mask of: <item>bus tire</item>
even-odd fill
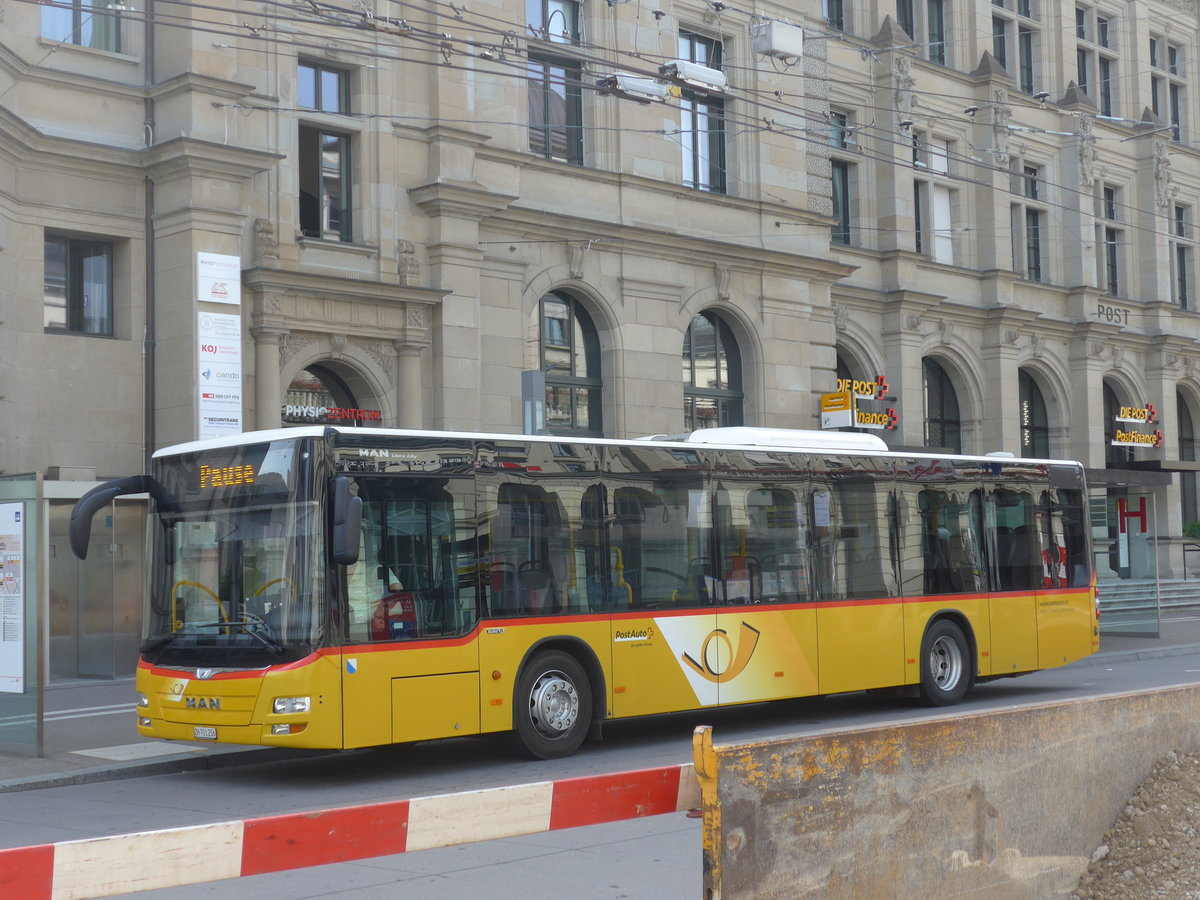
[[[955,704],[962,700],[973,683],[974,674],[969,643],[959,625],[947,619],[939,619],[928,627],[922,641],[920,694],[923,701],[930,706],[946,706]]]
[[[562,651],[549,651],[537,655],[526,664],[516,686],[514,697],[514,735],[518,748],[523,754],[535,759],[550,759],[568,756],[576,751],[586,737],[591,723],[592,709],[591,689],[584,669],[574,657]]]

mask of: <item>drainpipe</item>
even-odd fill
[[[154,181],[148,174],[144,179],[144,272],[146,296],[143,347],[143,472],[150,472],[150,460],[155,448],[155,349],[156,341],[155,332],[156,318],[154,209]],[[145,86],[144,109],[144,138],[147,151],[154,145],[154,101],[151,94],[155,78],[155,52],[153,0],[146,0],[144,27]]]

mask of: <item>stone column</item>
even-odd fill
[[[397,353],[397,364],[394,391],[394,407],[396,411],[396,427],[408,429],[420,429],[424,427],[424,412],[422,399],[424,392],[423,374],[421,362],[422,346],[404,341],[395,341],[394,346]]]
[[[261,430],[281,428],[281,410],[283,395],[280,380],[280,339],[287,331],[261,327],[252,328],[254,338],[256,387],[255,396],[255,415],[256,427]]]

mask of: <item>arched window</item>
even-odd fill
[[[1050,455],[1049,429],[1045,403],[1040,388],[1030,373],[1022,368],[1019,373],[1019,415],[1021,443],[1020,456],[1046,458]]]
[[[925,410],[925,447],[944,447],[954,453],[962,453],[961,434],[961,425],[958,400],[953,384],[942,366],[932,358],[924,358],[923,363]]]
[[[1193,416],[1184,395],[1177,393],[1177,427],[1179,434],[1179,460],[1184,461],[1196,461],[1197,444]],[[1193,471],[1181,471],[1180,476],[1181,519],[1184,524],[1191,522],[1200,521],[1200,499],[1197,494],[1197,473]]]
[[[744,424],[741,362],[739,350],[730,328],[715,313],[703,312],[694,317],[685,335],[682,357],[682,370],[684,386],[684,410],[685,430],[690,431],[719,426],[734,426]]]
[[[590,316],[577,301],[568,295],[555,292],[542,297],[540,306],[540,364],[546,380],[546,427],[551,433],[561,435],[603,436],[599,338]]]
[[[1121,404],[1115,391],[1107,380],[1103,385],[1104,427],[1105,458],[1106,466],[1113,467],[1122,467],[1134,460],[1134,447],[1113,446],[1112,442],[1115,438],[1118,427],[1126,427],[1115,421],[1120,413]]]

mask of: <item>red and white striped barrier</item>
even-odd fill
[[[699,787],[691,764],[593,776],[203,825],[0,850],[0,897],[27,900],[79,900],[293,869],[697,809],[701,804]]]

